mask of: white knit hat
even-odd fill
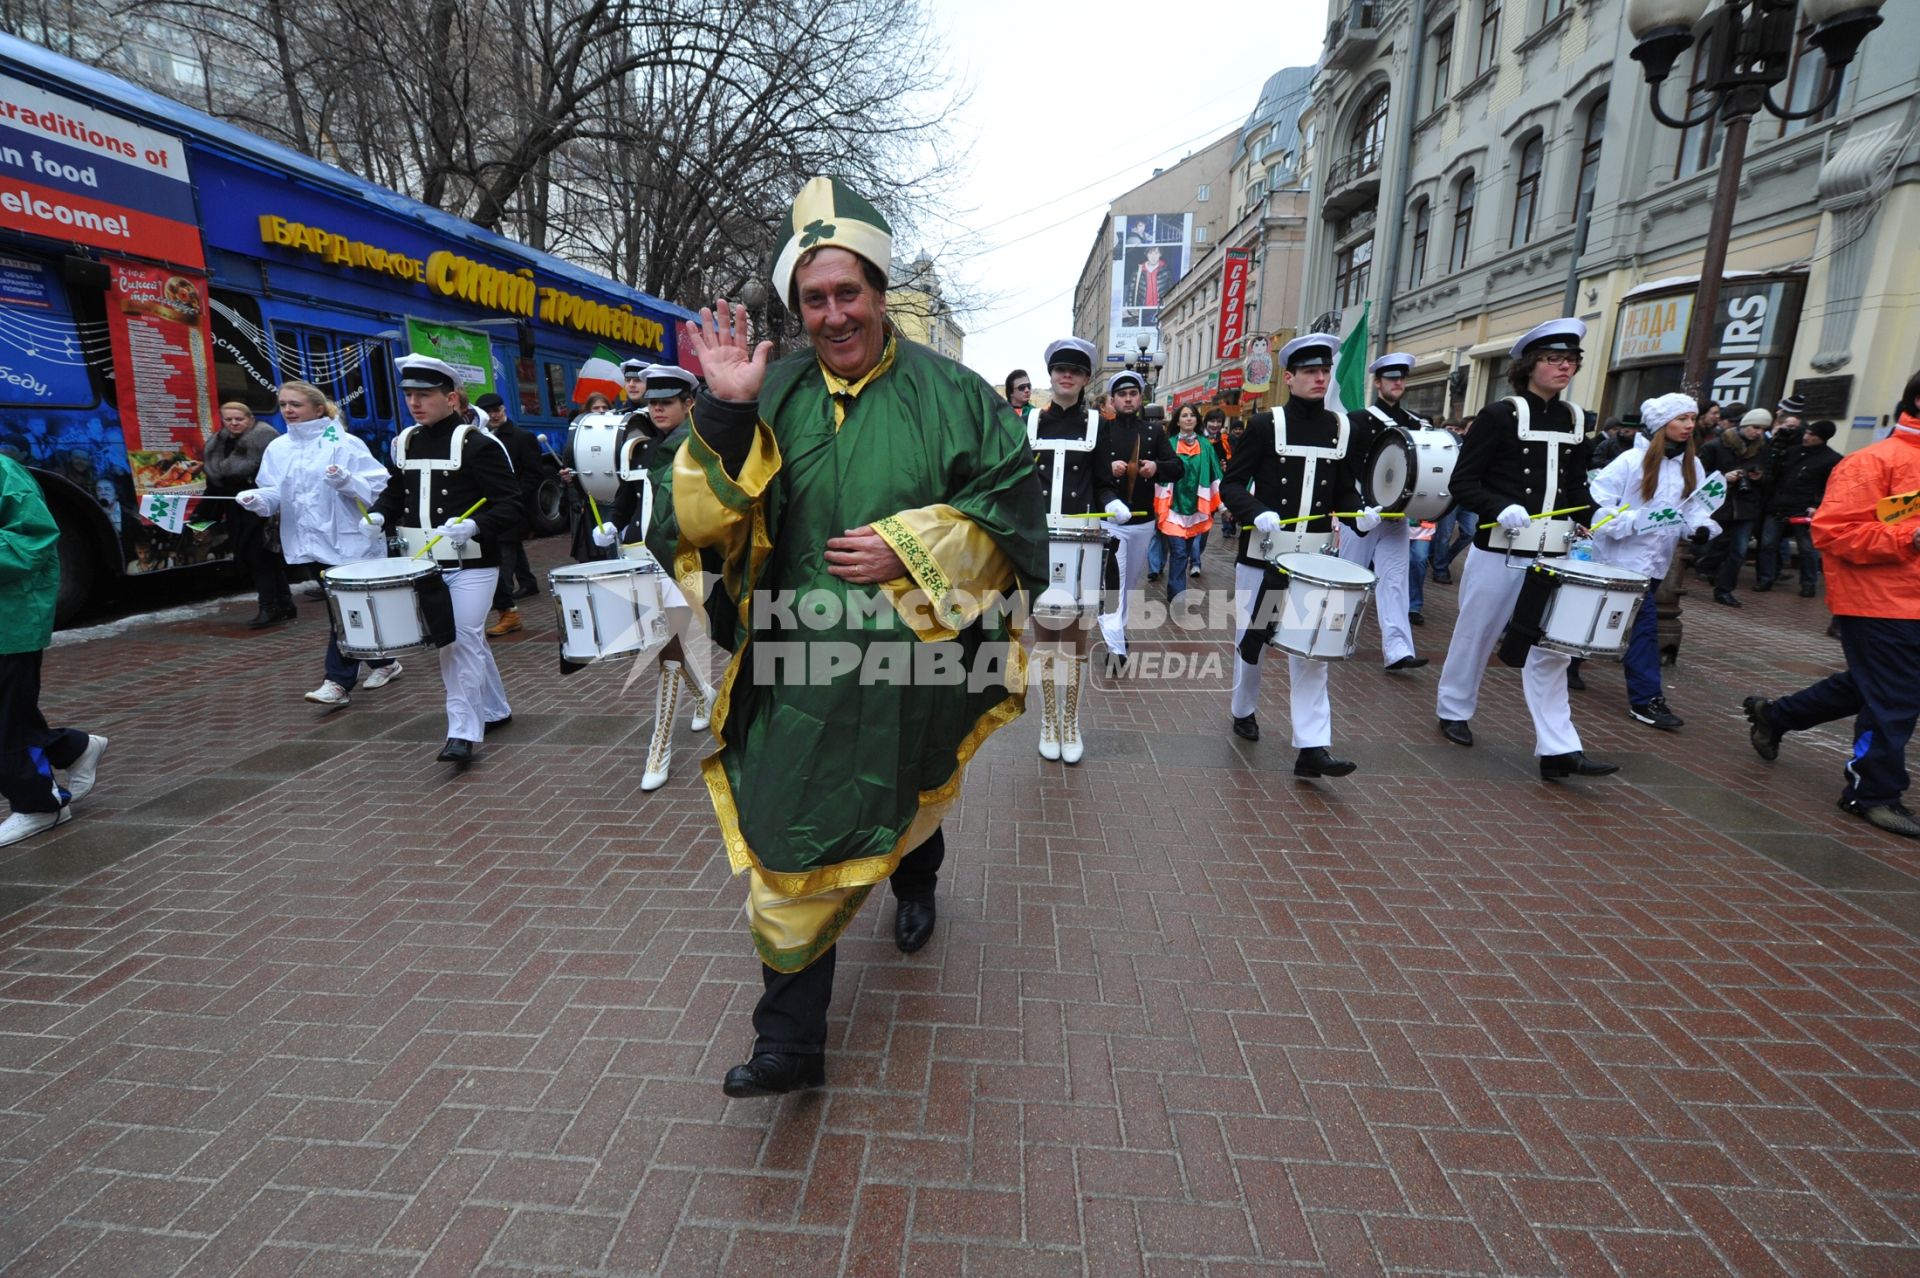
[[[1643,401],[1640,412],[1643,429],[1649,437],[1656,435],[1678,416],[1691,413],[1697,414],[1699,410],[1696,400],[1691,396],[1678,392],[1674,392]]]

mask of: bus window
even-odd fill
[[[257,414],[270,414],[276,411],[276,375],[271,349],[257,301],[245,294],[213,289],[210,308],[218,402],[240,401]]]
[[[363,424],[371,420],[373,415],[364,372],[366,342],[343,343],[341,350],[339,385],[342,391],[339,401],[345,415],[350,422]]]
[[[571,390],[564,365],[554,361],[546,361],[543,367],[550,414],[556,417],[566,417],[570,415],[571,399]]]
[[[393,422],[396,412],[389,370],[391,366],[391,356],[382,342],[369,352],[370,360],[373,415],[375,419],[384,422]]]

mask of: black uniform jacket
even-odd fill
[[[1064,451],[1046,447],[1036,447],[1035,458],[1043,500],[1051,501],[1056,457],[1063,458],[1066,470],[1061,489],[1060,514],[1083,514],[1103,510],[1117,495],[1116,483],[1109,468],[1096,464],[1103,453],[1102,435],[1108,430],[1108,423],[1096,420],[1094,449],[1084,451]],[[1089,412],[1084,399],[1071,407],[1050,405],[1040,410],[1034,434],[1041,440],[1062,439],[1079,441],[1085,438]],[[1022,430],[1027,428],[1027,420],[1022,417]]]
[[[460,561],[463,567],[498,567],[498,539],[525,537],[526,521],[517,481],[503,444],[477,428],[468,430],[457,469],[426,472],[403,467],[382,493],[375,507],[386,519],[389,527],[434,528],[458,519],[483,496],[487,503],[468,517],[478,526],[479,558]],[[417,428],[408,439],[407,454],[410,460],[447,460],[454,430],[466,420],[457,414]],[[431,484],[428,523],[420,522],[420,484]]]
[[[1117,417],[1105,423],[1094,453],[1095,472],[1112,491],[1111,496],[1127,504],[1131,512],[1152,512],[1155,486],[1179,480],[1184,471],[1184,464],[1174,451],[1161,423],[1146,420],[1136,413]],[[1112,471],[1112,462],[1128,463],[1133,456],[1137,440],[1139,461],[1153,460],[1157,468],[1153,477],[1136,476],[1130,491],[1126,478],[1114,478]]]
[[[1592,445],[1584,433],[1584,422],[1576,421],[1569,406],[1562,400],[1545,401],[1526,391],[1532,435],[1551,431],[1556,438],[1520,440],[1517,414],[1509,400],[1501,399],[1481,410],[1468,430],[1452,475],[1451,492],[1458,506],[1474,511],[1482,522],[1491,522],[1507,506],[1518,504],[1530,514],[1572,507],[1583,508],[1566,518],[1587,522],[1591,500],[1587,481]],[[1557,490],[1546,492],[1548,450],[1559,450]],[[1476,529],[1475,546],[1490,550],[1491,529]]]
[[[1232,458],[1221,482],[1221,498],[1241,526],[1237,562],[1263,567],[1267,562],[1250,549],[1257,546],[1256,517],[1270,509],[1285,519],[1307,512],[1319,516],[1305,523],[1286,525],[1292,531],[1330,532],[1332,512],[1357,510],[1359,499],[1358,473],[1362,454],[1350,430],[1345,454],[1331,458],[1316,458],[1311,504],[1302,510],[1302,486],[1309,457],[1276,452],[1275,433],[1278,428],[1289,445],[1329,449],[1337,443],[1342,421],[1321,402],[1292,398],[1274,415],[1258,413],[1234,445]]]

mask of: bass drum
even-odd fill
[[[609,503],[614,500],[620,482],[617,473],[620,451],[627,431],[628,413],[606,411],[582,414],[571,427],[573,469],[582,485],[598,502]]]
[[[1408,524],[1438,520],[1451,506],[1450,481],[1458,456],[1458,442],[1450,431],[1438,429],[1411,430],[1397,426],[1382,429],[1371,448],[1364,468],[1365,502],[1388,512],[1404,513]]]

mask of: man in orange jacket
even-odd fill
[[[1920,716],[1920,511],[1892,521],[1881,520],[1875,507],[1882,498],[1920,492],[1920,372],[1907,383],[1891,436],[1842,459],[1832,472],[1824,499],[1813,518],[1812,535],[1827,568],[1829,606],[1837,620],[1847,669],[1777,702],[1751,696],[1744,702],[1754,747],[1763,759],[1776,759],[1782,735],[1850,715],[1855,717],[1854,745],[1840,804],[1884,831],[1920,839],[1920,823],[1901,801],[1909,782],[1904,753]]]

